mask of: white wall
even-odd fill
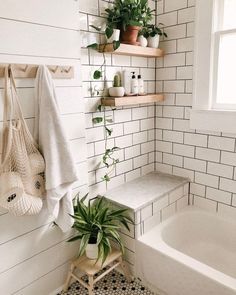
[[[115,110],[108,109],[114,122],[110,127],[113,128],[113,135],[109,142],[109,147],[116,146],[121,148],[117,155],[120,161],[117,165],[111,180],[108,184],[108,189],[122,184],[154,170],[155,155],[154,157],[155,145],[155,108],[153,103],[146,105],[138,105],[131,107],[118,108]],[[93,71],[103,63],[102,56],[93,50],[82,49],[82,67],[84,96],[87,100],[86,118],[88,153],[88,163],[90,191],[96,193],[103,193],[106,189],[105,184],[101,179],[105,172],[105,168],[100,164],[104,150],[104,135],[102,126],[92,124],[92,118],[101,115],[96,110],[96,105],[99,100],[94,91],[94,87],[102,88],[102,82],[96,81],[92,79]],[[146,91],[150,93],[154,93],[156,84],[155,79],[155,58],[149,58],[125,56],[121,56],[106,54],[107,68],[107,78],[110,85],[115,74],[124,70],[133,71],[137,74],[141,74],[145,82]],[[80,13],[81,29],[81,42],[83,47],[100,40],[99,35],[90,25],[94,25],[98,26],[103,21],[102,14],[110,1],[96,0],[90,0],[88,1],[81,1]],[[149,0],[149,6],[154,9],[157,1]]]
[[[156,72],[157,84],[166,94],[166,99],[163,105],[156,106],[156,169],[162,171],[172,174],[189,177],[192,181],[190,188],[192,201],[196,206],[228,216],[236,216],[236,147],[236,134],[227,134],[219,132],[207,132],[207,125],[206,132],[190,129],[189,118],[189,111],[192,106],[192,80],[194,68],[193,63],[194,30],[195,8],[195,0],[162,0],[158,2],[159,10],[158,22],[163,22],[166,26],[166,31],[169,37],[160,45],[166,50],[166,56],[158,61],[158,66]]]
[[[59,4],[57,0],[34,1],[26,0],[19,1],[7,0],[0,0],[0,63],[19,63],[71,65],[75,67],[75,78],[70,80],[55,80],[59,103],[65,128],[73,151],[76,164],[78,168],[79,180],[75,187],[75,191],[87,190],[86,144],[85,137],[84,106],[81,83],[79,19],[79,13],[78,2],[71,0],[61,0]],[[77,253],[78,243],[65,243],[70,233],[62,234],[60,230],[52,225],[52,220],[47,215],[45,209],[39,216],[23,217],[13,217],[0,208],[0,293],[6,295],[15,294],[20,295],[48,295],[64,283],[66,274],[68,270],[68,260]],[[34,114],[33,79],[24,79],[16,81],[26,120],[32,131]],[[2,119],[2,97],[0,97],[0,121]],[[0,79],[0,96],[2,95],[3,79]]]

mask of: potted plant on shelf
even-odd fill
[[[144,24],[152,19],[152,14],[153,10],[148,7],[148,0],[115,0],[113,6],[110,10],[110,14],[115,12],[120,16],[116,19],[117,28],[120,28],[121,32],[121,42],[126,44],[137,45],[138,43],[137,41],[138,33]]]
[[[124,248],[120,236],[119,231],[123,226],[129,231],[129,227],[128,222],[133,223],[132,219],[126,214],[128,209],[114,209],[108,201],[103,196],[98,196],[88,201],[87,205],[85,204],[88,194],[81,199],[77,195],[74,202],[74,215],[71,216],[75,220],[74,223],[73,228],[78,231],[78,235],[70,239],[68,242],[80,240],[79,257],[85,253],[89,259],[101,260],[103,264],[111,251],[111,242],[113,242],[119,247],[122,252],[124,252]]]
[[[153,24],[151,24],[147,25],[145,35],[146,39],[147,37],[148,43],[148,47],[154,48],[158,48],[160,39],[160,35],[161,36],[167,37],[167,35],[164,31],[163,24],[161,23],[157,26]],[[160,27],[161,25],[162,27],[162,28]]]
[[[147,38],[149,37],[148,30],[147,26],[143,26],[141,30],[139,32],[138,37],[138,41],[141,47],[147,47],[148,43],[148,42]]]
[[[106,35],[110,36],[109,38],[107,37],[107,43],[112,43],[115,41],[119,41],[120,39],[120,28],[118,27],[121,21],[121,17],[119,8],[114,6],[113,6],[106,9],[104,15],[106,19],[106,24],[107,28],[106,31]]]
[[[118,74],[114,76],[113,85],[113,87],[110,87],[109,90],[109,95],[112,97],[123,97],[125,93],[125,91],[124,87],[121,86],[121,79],[119,74]]]

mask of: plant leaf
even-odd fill
[[[101,78],[102,76],[102,72],[100,70],[96,70],[93,75],[93,78],[96,79],[96,80]]]
[[[78,235],[68,240],[67,242],[73,242],[79,240],[81,240],[83,236],[84,235]]]
[[[108,136],[111,136],[113,131],[114,130],[107,128],[109,127],[105,127],[106,133],[107,131]]]
[[[105,34],[108,39],[112,36],[114,31],[113,28],[109,27],[107,27],[105,31]]]
[[[79,255],[77,256],[82,256],[84,254],[86,247],[88,244],[90,236],[90,234],[87,234],[83,236],[81,240],[79,252]]]
[[[116,50],[119,48],[121,43],[119,42],[121,41],[113,41],[113,49]]]
[[[103,117],[96,117],[92,119],[92,121],[94,124],[98,124],[102,122],[103,122]]]
[[[87,46],[87,48],[89,48],[93,49],[98,50],[99,46],[97,43],[94,43]]]
[[[101,27],[93,26],[95,25],[91,25],[89,26],[95,29],[95,30],[100,32],[101,31]]]

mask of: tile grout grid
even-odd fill
[[[115,271],[113,271],[107,275],[102,279],[96,283],[94,290],[94,294],[97,295],[151,295],[155,295],[153,292],[149,291],[146,287],[142,286],[138,280],[135,280],[130,283],[127,281],[123,275]],[[85,289],[82,285],[77,282],[75,282],[70,286],[68,291],[66,292],[59,293],[58,295],[87,295],[88,293],[87,289]],[[86,282],[86,277],[82,277],[84,278]]]

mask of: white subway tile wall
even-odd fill
[[[156,106],[156,170],[164,171],[181,176],[185,176],[191,178],[190,191],[190,199],[197,206],[209,210],[218,211],[223,215],[236,215],[236,199],[234,194],[236,193],[236,148],[235,141],[236,135],[220,133],[220,132],[213,133],[207,132],[207,125],[206,132],[198,132],[198,130],[190,130],[189,123],[189,110],[192,105],[193,50],[195,10],[195,0],[166,0],[164,1],[158,1],[158,11],[157,22],[165,23],[168,38],[161,42],[161,47],[165,49],[166,55],[163,59],[157,62],[156,76],[157,82],[157,90],[166,92],[166,98],[164,102]]]
[[[126,182],[149,172],[154,171],[155,167],[155,107],[153,103],[149,105],[139,105],[132,107],[117,108],[116,110],[110,110],[111,116],[115,122],[112,124],[113,134],[115,141],[110,144],[117,146],[121,149],[118,155],[120,161],[117,165],[111,180],[109,187],[114,183],[117,176],[119,176],[120,182]],[[94,87],[102,88],[102,82],[92,79],[93,71],[102,64],[102,55],[97,53],[93,50],[83,49],[82,60],[83,84],[85,98],[87,101],[86,115],[87,143],[90,151],[89,156],[89,176],[90,190],[94,193],[102,193],[100,184],[105,171],[104,167],[98,163],[101,158],[104,151],[104,133],[102,128],[91,124],[92,118],[100,114],[96,110],[99,96],[95,95]],[[108,85],[111,85],[113,77],[116,73],[120,73],[124,70],[133,71],[137,74],[141,74],[145,83],[146,91],[151,93],[155,92],[156,76],[156,61],[152,58],[148,58],[111,55],[107,54],[107,73]],[[80,10],[82,45],[85,47],[99,39],[100,35],[90,26],[102,24],[103,19],[102,16],[104,9],[108,7],[110,1],[96,0],[90,0],[83,3]],[[156,8],[157,2],[153,0],[149,0],[149,7]],[[184,107],[179,115],[182,119]]]

